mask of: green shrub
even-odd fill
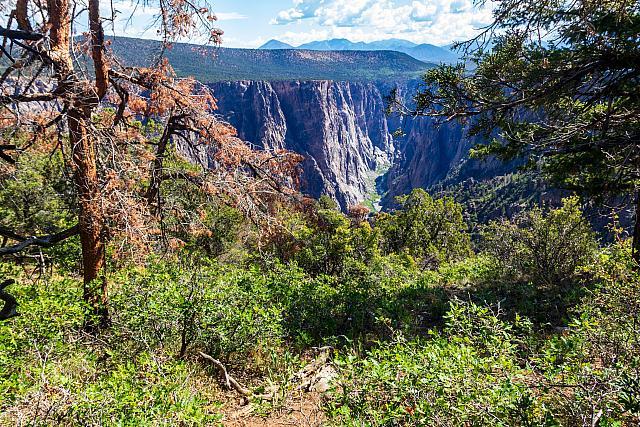
[[[568,310],[575,305],[591,283],[587,275],[583,274],[586,268],[594,262],[598,246],[595,235],[579,209],[577,197],[563,199],[563,206],[546,212],[538,208],[524,212],[511,221],[492,222],[482,231],[484,251],[494,262],[494,273],[486,276],[485,288],[481,290],[482,297],[496,300],[504,300],[505,305],[510,311],[525,314],[540,323],[563,324],[567,321]]]
[[[341,276],[320,275],[315,277],[306,275],[303,270],[292,264],[285,266],[277,264],[269,266],[268,283],[273,299],[283,305],[284,323],[288,336],[300,345],[313,345],[336,341],[336,337],[342,336],[350,339],[389,336],[389,328],[415,332],[440,321],[445,311],[447,295],[437,284],[437,273],[419,273],[410,259],[395,255],[380,258],[368,265],[352,262]]]
[[[191,253],[212,258],[219,257],[237,246],[239,234],[246,223],[245,219],[237,209],[231,207],[227,200],[215,198],[209,196],[191,183],[180,180],[165,180],[161,187],[163,199],[163,223],[164,231],[169,238],[179,239]],[[189,171],[198,169],[191,163],[183,159],[177,152],[172,149],[163,166],[169,170]]]
[[[579,207],[577,197],[563,199],[562,207],[545,212],[538,208],[534,208],[521,214],[511,221],[492,222],[483,232],[484,250],[494,257],[497,266],[506,279],[515,280],[530,281],[538,287],[557,288],[574,283],[580,267],[588,265],[593,261],[597,245],[595,234],[591,229],[589,223],[585,220]]]
[[[367,221],[353,221],[340,211],[336,209],[335,202],[331,203],[330,199],[324,198],[317,203],[304,215],[299,213],[289,215],[284,219],[288,232],[284,236],[280,234],[271,241],[270,250],[280,260],[284,262],[294,262],[308,273],[312,275],[342,275],[352,264],[366,264],[379,257],[378,242],[378,234]]]
[[[381,244],[384,253],[400,253],[405,252],[422,261],[424,266],[436,266],[443,262],[459,260],[471,255],[471,243],[467,225],[464,221],[462,213],[462,207],[449,197],[434,199],[425,191],[421,189],[415,189],[408,195],[397,198],[400,208],[390,214],[380,214],[376,220],[376,229],[380,230],[381,236]]]
[[[542,349],[539,363],[547,383],[557,385],[555,404],[558,412],[563,414],[566,425],[640,425],[640,274],[635,271],[629,244],[617,244],[604,251],[591,269],[598,284],[596,288],[585,295],[581,303],[574,311],[574,318],[570,323],[567,331],[548,340]]]
[[[66,425],[101,426],[214,425],[220,419],[216,385],[217,380],[205,374],[199,365],[180,360],[148,345],[142,350],[130,347],[115,330],[106,330],[94,337],[83,332],[84,310],[81,280],[54,277],[31,282],[14,272],[13,276],[19,278],[18,284],[12,286],[11,291],[20,301],[20,315],[0,325],[0,425],[22,425],[55,426]],[[0,268],[1,273],[7,273],[6,265]],[[142,335],[143,344],[150,341]]]
[[[245,270],[229,267],[222,267],[215,265],[164,263],[154,262],[145,269],[129,272],[121,279],[122,287],[112,300],[114,322],[136,343],[162,346],[182,357],[190,350],[202,350],[228,361],[245,361],[247,354],[262,347],[272,347],[278,344],[282,336],[282,307],[271,299],[265,276],[256,267]]]
[[[284,212],[283,219],[287,232],[277,233],[267,243],[268,253],[283,262],[294,262],[312,275],[342,276],[355,266],[372,265],[379,261],[382,256],[395,255],[414,258],[423,267],[435,268],[442,263],[460,260],[472,254],[470,237],[462,213],[462,207],[450,198],[434,199],[422,189],[416,189],[409,195],[398,198],[401,207],[392,213],[379,213],[371,223],[359,212],[350,218],[338,210],[335,203],[326,196],[309,206],[305,212]]]
[[[337,360],[340,376],[327,410],[335,425],[358,426],[458,426],[462,425],[487,426],[557,426],[552,415],[527,385],[528,370],[521,368],[517,352],[520,339],[514,331],[517,326],[528,328],[528,323],[512,326],[498,319],[488,310],[475,305],[453,302],[447,318],[447,331],[441,334],[432,331],[430,339],[407,341],[398,336],[392,343],[383,343],[359,357],[353,353],[347,353]]]
[[[8,173],[0,174],[0,225],[9,229],[23,236],[40,236],[58,232],[72,226],[76,220],[72,213],[76,208],[76,201],[69,175],[64,171],[65,165],[62,152],[42,153],[27,152],[20,155],[14,168],[7,168]],[[44,260],[54,264],[64,272],[77,271],[80,267],[80,246],[78,238],[73,238],[51,248],[43,248],[41,252],[44,256]],[[39,254],[40,250],[31,249]]]
[[[204,387],[194,377],[201,375],[194,367],[185,362],[168,359],[159,361],[157,355],[144,352],[129,360],[121,360],[96,380],[87,384],[77,396],[66,414],[69,424],[101,426],[105,425],[126,426],[191,425],[189,426],[214,425],[221,419],[218,404],[202,394]]]

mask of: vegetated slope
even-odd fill
[[[279,81],[288,80],[324,80],[347,81],[381,80],[417,77],[433,65],[422,62],[403,53],[391,51],[330,51],[285,50],[281,49],[271,50],[239,49],[206,47],[188,44],[176,43],[164,53],[179,76],[192,76],[206,83],[222,81],[255,80]],[[112,47],[115,53],[127,63],[142,66],[150,64],[163,46],[157,41],[118,37],[112,40]]]

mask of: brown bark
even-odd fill
[[[99,20],[99,0],[90,0],[90,27],[94,44],[91,54],[97,59],[96,68],[97,83],[95,87],[74,77],[72,60],[70,55],[71,23],[69,0],[47,0],[49,14],[51,57],[57,76],[60,92],[64,94],[68,108],[67,118],[74,173],[74,180],[78,191],[79,211],[78,225],[81,243],[84,284],[84,299],[91,311],[87,324],[88,328],[108,324],[107,295],[107,284],[104,272],[105,262],[105,247],[103,238],[104,218],[101,202],[101,192],[96,163],[96,138],[90,131],[92,112],[100,97],[106,90],[106,80],[108,76],[105,71],[102,27]]]
[[[109,69],[107,61],[105,57],[104,42],[104,34],[103,27],[101,22],[99,0],[89,0],[89,25],[91,34],[92,50],[92,57],[94,65],[96,79],[95,83],[97,98],[102,99],[107,92],[109,77]]]
[[[58,76],[59,81],[64,81],[72,71],[73,66],[69,50],[70,48],[71,27],[69,7],[69,0],[47,0],[47,5],[49,13],[49,24],[50,28],[49,35],[49,39],[51,48],[50,55],[53,65]]]
[[[96,156],[96,141],[89,131],[89,122],[91,115],[91,107],[86,106],[69,109],[68,118],[74,170],[74,178],[78,193],[80,209],[79,214],[79,221],[84,281],[84,300],[90,307],[93,315],[98,317],[99,324],[104,325],[108,323],[108,312],[107,307],[108,301],[106,277],[104,273],[105,248],[103,238],[104,220],[101,202],[101,191],[97,173]]]
[[[19,28],[24,31],[33,31],[29,21],[28,16],[28,0],[17,0],[16,5],[15,14],[15,18]]]

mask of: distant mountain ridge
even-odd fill
[[[295,49],[292,45],[273,39],[261,46],[260,49],[268,50],[285,49]]]
[[[417,44],[407,40],[399,39],[391,39],[376,41],[368,43],[364,42],[352,42],[347,39],[335,39],[311,42],[295,47],[289,44],[273,39],[260,47],[261,50],[276,50],[285,49],[328,51],[394,51],[404,53],[422,61],[434,63],[456,63],[459,59],[457,54],[446,47],[442,47],[430,44]]]
[[[275,49],[240,49],[207,47],[180,43],[176,43],[164,53],[179,76],[192,76],[205,83],[246,80],[264,81],[319,80],[348,81],[361,81],[409,79],[416,78],[434,65],[420,61],[404,53],[393,51],[334,51]],[[120,37],[111,38],[111,46],[115,54],[129,64],[140,66],[148,66],[162,47],[159,41]]]

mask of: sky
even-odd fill
[[[212,0],[213,9],[218,18],[217,26],[224,31],[223,47],[256,48],[273,38],[297,46],[306,42],[336,38],[346,38],[355,42],[398,38],[420,43],[446,45],[452,42],[467,40],[477,34],[478,30],[491,21],[491,6],[476,7],[473,0]],[[148,28],[158,10],[152,7],[134,7],[129,0],[114,0],[114,9],[121,11],[114,23],[106,28],[107,34],[124,35],[143,38],[156,38],[155,30]]]

